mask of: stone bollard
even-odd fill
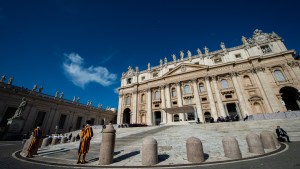
[[[109,124],[109,126],[108,124],[104,130],[103,128],[102,135],[102,140],[100,150],[99,164],[102,165],[108,165],[112,163],[113,162],[113,158],[115,142],[115,134],[116,130],[114,129],[113,125]]]
[[[264,149],[276,149],[276,148],[271,132],[267,131],[262,131],[260,135],[260,136]]]
[[[76,138],[74,135],[71,139],[71,142],[75,142]]]
[[[271,132],[272,137],[275,144],[275,146],[280,146],[280,144],[277,138],[277,135],[273,132]]]
[[[57,137],[53,137],[51,144],[52,145],[56,145],[58,142],[58,138]]]
[[[63,144],[67,142],[67,137],[62,137],[61,140],[61,144]]]
[[[49,138],[44,138],[42,144],[41,148],[42,147],[45,147],[49,145]]]
[[[28,150],[33,138],[33,135],[31,135],[29,139],[27,139],[24,145],[21,153],[20,154],[21,156],[26,157],[28,154]]]
[[[222,140],[222,142],[224,150],[225,157],[227,157],[233,159],[241,159],[242,157],[242,156],[239,146],[238,141],[234,138],[236,137],[230,136],[225,136]]]
[[[32,154],[35,155],[37,155],[37,152],[40,147],[41,147],[43,140],[42,138],[38,139],[37,138],[37,142],[36,146],[35,146]]]
[[[198,162],[199,163],[204,161],[204,157],[203,148],[201,140],[195,137],[191,137],[187,139],[186,144],[187,156],[187,160],[190,162],[194,162],[194,163]]]
[[[259,136],[259,135],[252,133],[251,133],[246,136],[246,140],[248,145],[249,151],[250,153],[261,154],[265,154],[265,152],[263,146],[263,145]]]
[[[143,139],[142,148],[141,153],[142,151],[142,165],[149,166],[154,165],[158,163],[158,149],[157,151],[158,145],[157,147],[157,142],[154,138],[150,137],[147,137]]]

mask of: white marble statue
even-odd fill
[[[180,51],[180,57],[182,61],[184,57],[184,52],[182,51]]]
[[[98,108],[101,109],[102,108],[102,104],[98,104]]]
[[[61,92],[60,97],[60,99],[63,99],[64,95],[64,92]]]
[[[164,64],[167,64],[167,58],[165,56],[164,60]]]
[[[205,51],[205,55],[208,55],[209,54],[209,50],[205,45],[204,49]]]
[[[200,49],[198,48],[197,47],[197,52],[200,57],[202,57],[202,53]]]
[[[77,97],[77,98],[76,102],[79,103],[80,101],[80,97]]]
[[[43,87],[41,86],[40,88],[39,86],[38,93],[42,93]]]
[[[245,36],[242,36],[242,39],[243,45],[248,45],[248,44],[247,40]]]
[[[160,66],[164,65],[163,64],[163,62],[161,58],[160,60]]]
[[[222,43],[220,45],[221,49],[226,50],[226,48],[224,42],[220,42]]]
[[[176,55],[174,54],[172,54],[173,61],[176,62]]]
[[[9,78],[7,85],[8,83],[8,85],[12,85],[12,83],[14,79],[14,77],[10,77],[12,78]]]
[[[55,98],[58,98],[59,93],[60,92],[56,91],[55,96]]]
[[[76,102],[76,96],[74,96],[73,99],[72,103],[73,101],[73,103]]]
[[[139,72],[139,68],[140,67],[136,66],[136,72]]]
[[[190,50],[188,50],[187,53],[188,57],[190,58],[192,55]]]
[[[27,104],[26,98],[24,97],[23,96],[22,101],[19,105],[17,110],[16,111],[13,117],[11,118],[12,120],[18,118],[22,118],[23,112]]]
[[[2,75],[1,78],[0,82],[3,83],[4,83],[4,82],[6,79],[6,75]]]
[[[148,66],[148,70],[149,72],[151,70],[151,66],[149,62],[147,66]]]
[[[38,85],[34,84],[32,91],[36,91],[37,87],[37,86]]]

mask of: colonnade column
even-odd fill
[[[241,118],[245,118],[244,117],[249,114],[247,108],[245,101],[243,96],[239,85],[236,77],[237,75],[237,73],[235,72],[231,72],[230,74],[232,78],[233,84],[236,92],[236,96],[237,95],[240,107],[242,113],[241,114]]]
[[[167,121],[166,120],[167,117],[166,112],[164,109],[166,108],[165,95],[165,89],[164,91],[165,86],[161,86],[161,103],[162,113],[161,111],[162,122],[164,125]]]
[[[197,80],[195,79],[192,80],[193,86],[194,94],[196,105],[197,117],[195,118],[197,122],[197,118],[201,119],[200,120],[200,122],[204,122],[203,114],[200,101],[199,92],[197,86]]]
[[[148,89],[147,92],[147,125],[153,125],[153,121],[152,118],[153,120],[152,105],[152,94],[151,89]]]
[[[300,81],[300,73],[299,62],[295,61],[292,61],[287,63],[291,68],[299,83]]]
[[[168,84],[167,83],[165,91],[166,95],[166,108],[171,108],[171,104],[170,89],[170,85]],[[168,113],[167,114],[167,120],[166,121],[167,123],[172,122],[172,114]]]
[[[138,97],[137,91],[134,91],[133,94],[133,108],[131,122],[132,123],[134,124],[137,123],[137,95]]]
[[[270,83],[268,79],[265,75],[264,72],[265,68],[261,67],[258,67],[254,68],[254,70],[257,75],[260,82],[268,100],[272,111],[268,113],[277,112],[281,110],[280,104],[278,99],[277,99],[272,87],[271,87]]]
[[[211,89],[210,83],[209,81],[209,77],[205,77],[206,87],[208,95],[208,97],[211,109],[211,114],[215,121],[217,118],[218,118],[216,110],[216,106],[215,103]]]
[[[182,105],[182,101],[181,88],[180,90],[181,86],[180,88],[180,82],[178,82],[176,83],[177,95],[177,103],[178,107],[182,107],[183,103]],[[179,114],[180,119],[183,121],[185,121],[185,112],[183,112]]]
[[[118,124],[122,124],[122,117],[121,119],[122,115],[121,117],[122,113],[122,108],[123,100],[122,102],[123,98],[123,95],[119,95],[118,111],[117,120],[117,122]]]
[[[217,85],[216,78],[215,76],[212,76],[212,80],[214,88],[214,89],[216,96],[218,106],[219,112],[221,116],[226,117],[226,115],[222,101],[219,90]]]

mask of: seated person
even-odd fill
[[[290,142],[289,137],[286,132],[286,131],[281,128],[279,127],[281,126],[277,126],[276,133],[278,137],[278,139],[283,138],[281,137],[286,137],[288,142]]]

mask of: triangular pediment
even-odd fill
[[[182,64],[177,65],[175,68],[164,75],[163,75],[164,77],[169,76],[177,75],[186,73],[200,70],[206,69],[209,67],[206,65],[199,65],[186,63],[182,63]]]

